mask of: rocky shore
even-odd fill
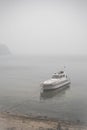
[[[21,115],[13,115],[9,113],[5,113],[7,112],[3,113],[0,113],[0,130],[87,130],[87,125],[85,124],[80,123],[80,121],[74,122],[65,121],[61,121],[54,119],[50,119],[46,117],[35,117],[24,115],[25,116]]]

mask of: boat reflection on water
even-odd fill
[[[40,92],[40,100],[45,100],[50,98],[57,97],[55,96],[60,97],[62,96],[66,93],[66,89],[67,91],[70,87],[70,85],[66,86],[64,86],[64,87],[59,89],[59,88],[54,90],[44,91]]]

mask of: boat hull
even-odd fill
[[[51,90],[60,89],[70,84],[70,81],[69,81],[59,84],[48,86],[45,87],[43,84],[43,89],[44,91]]]

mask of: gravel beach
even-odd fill
[[[31,118],[28,117],[27,119],[24,115],[24,117],[22,116],[16,116],[18,115],[13,116],[8,113],[0,113],[0,130],[87,130],[87,126],[79,123],[80,122],[76,123],[65,122],[59,121],[54,121],[50,119],[49,120],[45,119],[47,120],[43,119],[44,120],[36,118],[35,119],[33,118]]]

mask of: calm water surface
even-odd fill
[[[30,56],[23,56],[25,57],[17,56],[11,56],[7,57],[3,56],[4,57],[0,57],[0,111],[9,111],[13,113],[30,114],[37,114],[52,117],[56,117],[60,119],[71,120],[76,120],[87,121],[87,59],[83,57],[57,57],[48,56],[50,57]],[[56,91],[44,93],[41,92],[40,83],[47,79],[51,77],[53,73],[58,71],[64,67],[62,66],[66,66],[66,71],[68,74],[71,80],[71,86],[59,92],[58,90]]]

